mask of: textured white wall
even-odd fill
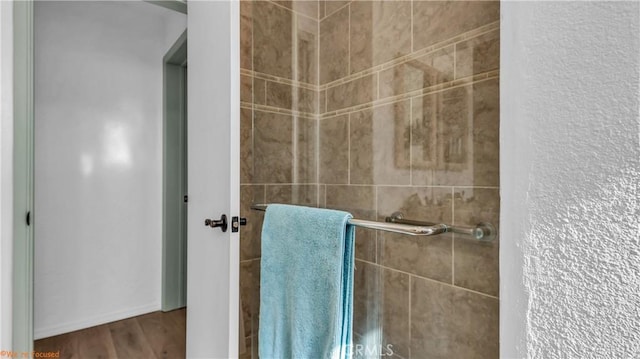
[[[160,309],[161,295],[161,239],[162,93],[162,57],[186,27],[186,16],[157,6],[142,2],[37,2],[35,6],[35,113],[36,156],[35,171],[35,297],[34,310],[36,339]]]
[[[639,216],[640,150],[639,92],[640,86],[640,2],[503,2],[501,13],[501,236],[501,355],[506,358],[527,357],[535,358],[640,357],[640,234]]]

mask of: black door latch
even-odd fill
[[[231,228],[232,226],[232,232],[238,232],[239,230],[239,226],[245,226],[247,223],[247,219],[243,217],[233,216],[232,219],[232,223]]]

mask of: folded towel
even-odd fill
[[[266,210],[262,233],[261,281],[259,335],[259,355],[262,359],[285,358],[347,358],[351,347],[354,255],[354,228],[346,222],[352,217],[348,212],[287,205],[270,204]]]

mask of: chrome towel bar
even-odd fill
[[[385,222],[373,221],[357,219],[350,219],[348,223],[355,226],[403,234],[423,236],[430,236],[449,232],[471,236],[474,239],[481,241],[490,241],[494,239],[496,234],[495,228],[489,223],[481,223],[473,227],[453,226],[445,224],[441,224],[404,219],[402,213],[396,212],[390,217],[386,217]],[[268,204],[255,204],[250,207],[254,210],[266,211]]]

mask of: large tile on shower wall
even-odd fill
[[[292,143],[293,125],[293,120],[290,115],[259,111],[255,111],[254,116],[254,182],[259,183],[292,183],[293,174],[293,147]]]
[[[259,312],[260,304],[260,287],[261,265],[261,259],[257,259],[252,261],[251,271],[254,283],[252,292],[253,298],[251,302],[252,324],[252,329],[253,337],[257,338],[258,334],[259,324],[260,310]],[[254,353],[257,349],[257,340],[254,339],[252,345],[254,348]],[[254,358],[258,358],[255,355]]]
[[[253,336],[252,341],[252,358],[255,359],[259,359],[259,334],[258,336],[257,334]],[[258,332],[256,328],[256,333]]]
[[[499,358],[499,303],[497,299],[450,286],[419,278],[411,277],[411,357],[415,359],[424,358],[459,358],[474,359]]]
[[[250,337],[258,334],[259,310],[260,280],[260,259],[240,262],[240,296],[242,303],[242,311],[245,334]],[[248,352],[252,351],[253,342],[250,340],[246,341],[246,347]]]
[[[384,70],[379,73],[379,88],[380,98],[390,97],[425,88],[435,85],[453,80],[454,76],[454,47],[451,46],[432,52],[428,54]]]
[[[286,9],[268,1],[257,1],[253,3],[253,30],[254,70],[259,72],[291,79],[293,74],[292,67],[292,59],[293,49],[292,22],[293,16],[292,12]]]
[[[439,134],[440,125],[442,121],[442,116],[443,92],[436,93],[412,99],[411,140],[411,153],[412,183],[415,185],[431,185],[436,183],[436,177],[438,173],[446,170],[446,166],[443,156],[443,151],[444,142]],[[467,176],[470,176],[470,170],[466,170]],[[468,144],[468,141],[461,143],[461,145]]]
[[[266,88],[266,104],[275,107],[312,114],[316,113],[318,98],[318,92],[313,90],[302,87],[293,86],[286,84],[269,81],[267,81]]]
[[[411,1],[356,1],[351,4],[350,33],[350,73],[356,73],[386,62],[393,59],[411,53]]]
[[[266,91],[267,83],[268,81],[258,78],[253,77],[253,102],[256,104],[266,105]]]
[[[258,261],[242,261],[240,264],[240,271],[239,275],[240,293],[242,316],[242,320],[244,328],[244,336],[249,338],[252,334],[252,326],[253,316],[255,312],[255,295],[258,291],[259,280],[256,277],[254,267]],[[246,343],[247,350],[250,352],[251,341]]]
[[[409,275],[383,268],[373,264],[356,260],[356,269],[354,273],[354,315],[353,328],[355,335],[353,344],[361,349],[355,351],[355,358],[370,358],[366,350],[389,355],[391,352],[400,357],[408,358],[409,342]]]
[[[382,324],[383,348],[386,349],[388,344],[395,355],[406,358],[409,358],[409,325],[410,321],[409,304],[409,294],[410,280],[409,275],[387,269],[383,269],[382,308]],[[384,349],[383,353],[387,352]]]
[[[391,104],[376,107],[350,114],[350,180],[352,184],[410,184],[410,101],[406,100]]]
[[[253,147],[252,130],[253,114],[251,109],[241,108],[240,111],[240,183],[244,184],[253,182]]]
[[[413,183],[423,185],[474,185],[474,169],[473,156],[474,152],[472,92],[471,87],[467,86],[427,95],[421,98],[414,98],[412,102],[413,121],[412,126],[412,169]]]
[[[240,216],[247,218],[247,225],[240,228],[240,259],[245,260],[254,259],[260,257],[261,251],[261,238],[262,222],[264,217],[264,213],[260,211],[251,210],[251,205],[255,203],[264,203],[265,199],[265,187],[262,185],[240,185]]]
[[[318,10],[319,4],[318,6],[319,0],[298,0],[296,1],[274,1],[277,3],[290,9],[299,14],[301,14],[314,19],[317,19],[319,14]]]
[[[427,237],[404,235],[387,232],[379,232],[379,260],[382,265],[410,273],[444,282],[451,283],[452,277],[452,237],[448,234]],[[452,223],[452,208],[451,189],[439,187],[378,187],[378,220],[382,221],[395,212],[402,212],[404,218],[437,223]]]
[[[248,337],[244,338],[244,351],[242,350],[243,346],[243,342],[239,344],[239,354],[238,358],[241,359],[251,359],[252,357],[252,339],[251,337]]]
[[[324,90],[319,91],[319,101],[318,112],[316,112],[320,115],[324,114],[326,111],[326,89]]]
[[[349,136],[348,127],[349,115],[342,115],[321,120],[319,121],[319,182],[331,184],[347,184],[349,172]]]
[[[372,335],[372,333],[378,333],[382,326],[382,304],[381,297],[383,294],[383,287],[382,268],[377,265],[361,261],[356,259],[355,263],[354,278],[353,320],[354,342],[355,345],[373,345],[377,346],[381,343],[378,335]]]
[[[251,76],[247,76],[241,75],[240,78],[240,98],[242,102],[251,103],[253,102],[253,79]]]
[[[349,212],[357,219],[376,220],[375,202],[376,192],[374,186],[326,185],[325,206],[327,208],[342,210]],[[376,230],[356,228],[355,257],[372,262],[376,262]]]
[[[318,185],[303,185],[293,184],[291,185],[267,185],[266,190],[266,203],[277,203],[301,205],[305,206],[316,207],[318,206]]]
[[[499,136],[500,119],[499,88],[499,78],[489,80],[476,83],[472,85],[473,97],[473,116],[474,120],[473,133],[473,141],[474,185],[479,186],[499,186],[499,145],[500,141]]]
[[[280,108],[284,109],[293,110],[292,105],[293,91],[291,85],[287,84],[269,81],[266,81],[266,105]]]
[[[241,68],[249,69],[249,70],[253,69],[252,45],[253,35],[252,30],[253,26],[252,11],[252,1],[240,1],[240,60]]]
[[[351,1],[330,0],[323,0],[325,1],[321,1],[321,7],[323,2],[324,3],[325,11],[325,16],[327,16],[333,13],[342,7],[348,4]]]
[[[456,77],[459,78],[499,69],[500,61],[500,44],[499,29],[495,30],[456,44]]]
[[[317,54],[318,48],[318,21],[305,18],[298,15],[296,24],[297,28],[297,80],[303,82],[311,84],[317,84],[317,74],[318,58]],[[315,3],[317,9],[317,0]]]
[[[296,137],[296,152],[294,158],[294,174],[293,183],[312,183],[317,182],[317,148],[316,144],[317,140],[317,132],[318,120],[314,118],[304,118],[300,117],[294,121]]]
[[[411,140],[413,184],[423,185],[498,186],[499,182],[499,101],[498,80],[495,79],[428,95],[412,100],[412,133]]]
[[[375,74],[373,74],[331,87],[327,89],[327,111],[333,111],[371,102],[377,98],[377,82]]]
[[[435,174],[434,184],[443,185],[472,185],[477,181],[474,176],[476,168],[474,161],[475,156],[474,121],[473,114],[474,108],[472,104],[473,92],[470,86],[444,91],[438,99],[441,109],[436,143],[439,160],[441,164]]]
[[[348,6],[320,21],[320,64],[320,84],[324,84],[341,78],[348,75],[349,58],[349,39],[346,35],[349,31],[349,8]]]
[[[460,286],[495,296],[499,295],[499,242],[497,238],[490,242],[481,242],[462,235],[455,235],[454,244],[454,284]],[[499,213],[500,201],[498,189],[474,188],[454,188],[454,224],[472,227],[481,222],[489,222],[499,229]]]
[[[413,51],[418,50],[423,48],[454,37],[463,33],[498,20],[499,20],[500,1],[415,1],[413,4]]]

